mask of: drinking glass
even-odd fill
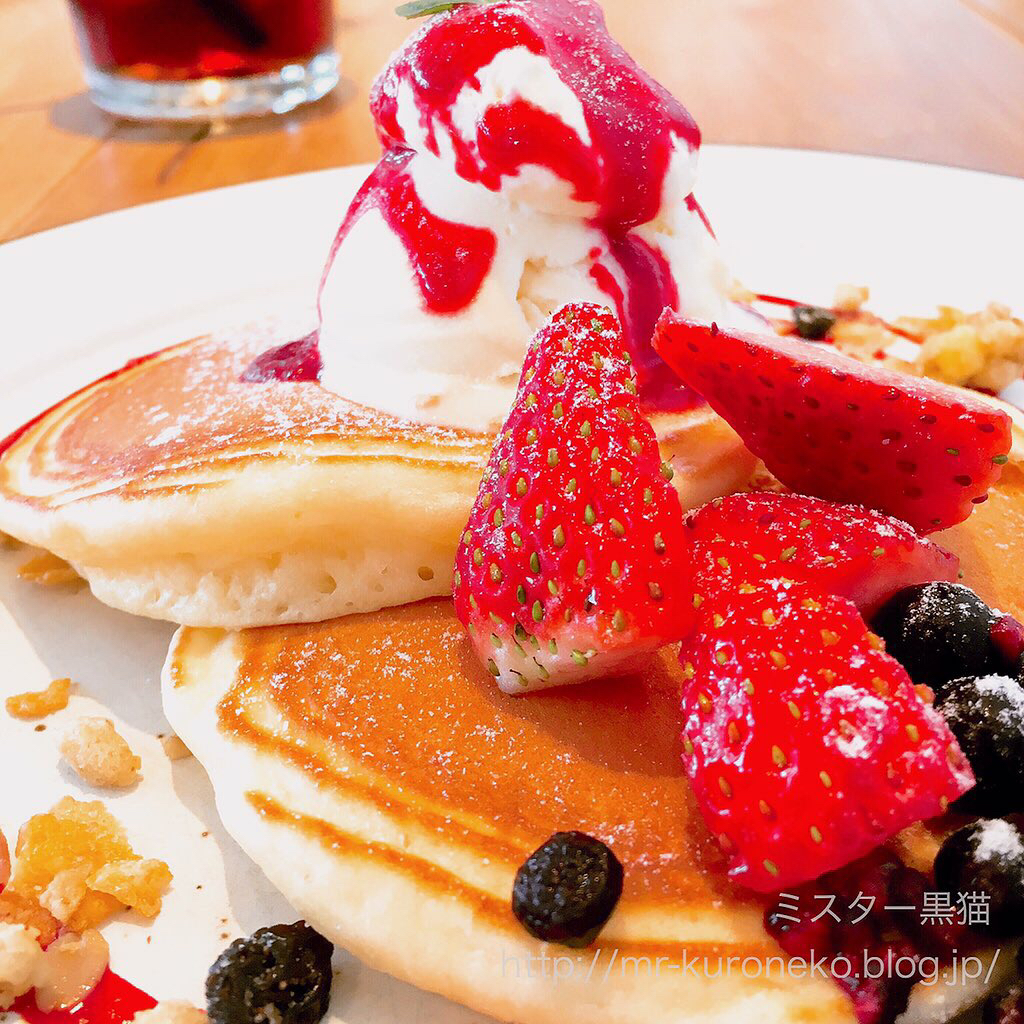
[[[85,76],[92,100],[105,111],[130,118],[183,120],[280,113],[322,97],[338,84],[338,58],[332,44],[333,13],[331,0],[69,0],[85,64]]]

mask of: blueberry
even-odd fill
[[[934,865],[936,887],[940,890],[953,894],[955,899],[959,894],[983,894],[987,904],[988,923],[978,922],[973,930],[998,938],[1012,938],[1024,933],[1024,837],[1015,825],[1001,819],[982,819],[958,830],[948,837],[939,850]]]
[[[1024,810],[1024,689],[1016,680],[1003,676],[992,675],[951,681],[940,695],[935,704],[956,737],[976,776],[976,786],[957,800],[953,808],[966,813],[998,817]]]
[[[801,337],[808,340],[823,340],[836,322],[836,315],[831,311],[821,307],[806,305],[797,305],[792,308],[792,317],[797,334]]]
[[[325,1015],[329,1003],[332,979],[331,960],[334,945],[303,921],[292,924],[280,924],[258,930],[252,936],[236,940],[227,947],[210,969],[206,983],[207,1011],[211,1024],[315,1024]]]
[[[985,1003],[982,1014],[982,1024],[1024,1024],[1024,989],[1018,984],[1014,984],[1004,991],[991,996]]]
[[[923,683],[940,691],[950,680],[992,674],[1003,669],[1002,660],[992,641],[991,632],[999,617],[967,586],[947,582],[932,582],[902,589],[879,610],[872,624],[873,629],[885,640],[887,651],[905,667],[915,683]]]
[[[615,855],[603,842],[580,832],[561,832],[555,834],[526,859],[516,874],[513,891],[512,908],[515,915],[527,930],[537,938],[570,946],[586,946],[593,940],[614,909],[622,892],[623,869]]]

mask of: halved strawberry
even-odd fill
[[[685,636],[694,620],[689,552],[678,496],[669,482],[671,470],[662,463],[653,429],[639,412],[635,381],[617,321],[606,308],[590,304],[565,306],[535,338],[525,360],[515,404],[496,442],[457,553],[454,592],[456,612],[501,688],[510,694],[584,679],[608,672],[627,659]]]
[[[921,582],[957,580],[959,559],[932,542],[919,538],[907,523],[861,506],[845,505],[800,495],[764,492],[735,494],[714,500],[686,516],[693,543],[693,556],[698,592],[709,597],[722,590],[733,590],[741,584],[787,580],[812,585],[817,592],[847,597],[867,616],[898,590]]]
[[[739,883],[762,892],[798,885],[862,856],[911,823],[939,814],[974,783],[972,772],[943,718],[919,696],[905,670],[883,648],[850,601],[834,596],[820,596],[800,585],[759,583],[742,586],[703,618],[707,628],[683,646],[680,656],[688,682],[683,695],[683,760],[704,818],[728,855],[730,875]]]
[[[659,353],[683,381],[707,400],[778,479],[794,491],[874,507],[906,521],[922,534],[962,522],[998,478],[1011,447],[1011,420],[1005,412],[966,391],[857,362],[829,347],[791,338],[761,336],[697,325],[666,311],[658,323],[654,343]]]

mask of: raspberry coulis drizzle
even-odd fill
[[[402,241],[426,307],[433,314],[455,313],[469,304],[478,292],[492,264],[497,240],[490,230],[449,221],[434,215],[421,201],[408,168],[413,152],[407,148],[387,151],[358,191],[336,236],[321,282],[322,287],[338,249],[357,220],[371,209],[378,211],[391,231]]]
[[[588,0],[551,0],[544,4],[521,0],[508,0],[484,6],[463,5],[431,22],[414,35],[398,57],[385,70],[373,87],[370,106],[384,147],[413,145],[398,120],[399,90],[410,90],[429,149],[439,154],[438,125],[447,131],[455,148],[458,175],[497,191],[505,177],[516,174],[526,163],[547,167],[573,187],[576,200],[596,203],[595,224],[622,231],[655,218],[661,201],[661,191],[676,138],[694,150],[700,145],[699,129],[684,107],[643,71],[608,35],[600,9]],[[490,106],[477,123],[475,139],[465,140],[452,121],[457,98],[464,86],[479,86],[478,74],[501,52],[520,46],[545,58],[580,103],[591,139],[589,146],[559,120],[523,100]]]
[[[641,394],[646,405],[664,409],[680,409],[692,406],[697,399],[693,392],[680,386],[677,378],[666,370],[665,364],[649,344],[637,345],[635,339],[651,339],[659,315],[666,307],[677,308],[678,291],[668,263],[660,251],[635,234],[627,234],[609,238],[610,251],[628,284],[626,289],[621,288],[612,271],[603,263],[597,262],[591,267],[590,274],[595,283],[611,300],[625,335],[633,340],[633,361]]]
[[[893,334],[918,344],[922,342],[921,337],[905,329],[899,327],[874,314],[859,310],[855,311],[838,310],[826,307],[839,318],[851,320],[861,320],[873,322],[884,328]],[[754,300],[767,305],[775,305],[791,309],[798,306],[812,305],[803,301],[771,294],[762,293],[753,295]]]
[[[138,1012],[154,1007],[157,1001],[148,994],[108,969],[97,984],[81,1003],[70,1009],[45,1012],[38,1009],[32,992],[14,1002],[13,1011],[30,1024],[125,1024],[133,1019]]]

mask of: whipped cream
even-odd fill
[[[638,370],[642,396],[651,404],[676,409],[692,401],[649,347],[654,321],[666,305],[700,321],[731,320],[730,278],[710,228],[692,195],[700,135],[685,110],[608,37],[600,11],[590,0],[503,0],[487,5],[465,5],[429,20],[392,59],[374,86],[371,106],[386,153],[347,212],[324,274],[320,295],[321,384],[343,396],[413,419],[485,430],[499,426],[513,398],[525,350],[534,332],[564,303],[589,300],[611,306],[619,315]]]

